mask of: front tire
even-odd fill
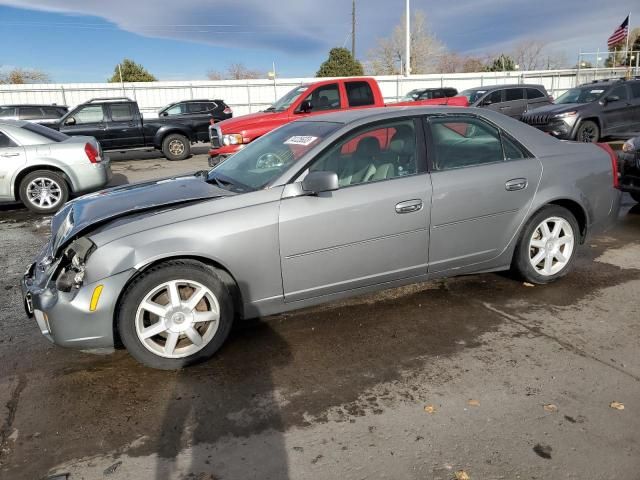
[[[19,196],[23,204],[30,210],[36,213],[43,214],[50,214],[55,212],[61,208],[66,202],[69,196],[69,188],[65,179],[58,173],[48,170],[37,170],[26,175],[19,184]]]
[[[162,147],[162,151],[166,158],[171,161],[178,161],[186,159],[190,154],[190,147],[191,145],[189,140],[186,136],[179,134],[170,134],[163,140]]]
[[[122,342],[130,354],[147,367],[169,370],[178,369],[207,360],[216,353],[228,337],[234,319],[234,309],[230,293],[214,268],[194,260],[174,260],[153,267],[136,278],[127,289],[118,311],[118,329]]]
[[[595,122],[587,120],[582,122],[578,128],[576,135],[576,141],[588,143],[597,143],[600,139],[600,130],[598,126]]]
[[[548,205],[535,214],[525,225],[515,251],[512,264],[512,268],[526,281],[537,284],[544,284],[552,282],[566,275],[570,270],[573,264],[579,240],[580,231],[578,223],[575,217],[570,211],[563,207],[555,205]]]

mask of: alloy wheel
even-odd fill
[[[563,218],[559,217],[550,217],[541,222],[536,228],[533,233],[529,243],[529,261],[537,273],[543,276],[551,276],[556,274],[563,270],[568,264],[571,258],[575,244],[575,238],[573,230],[569,222]]]
[[[183,358],[194,354],[204,348],[212,339],[218,330],[220,317],[220,308],[218,300],[209,288],[198,282],[191,280],[173,280],[159,285],[148,292],[138,306],[135,323],[136,332],[141,343],[152,353],[165,358]]]
[[[27,197],[30,203],[39,208],[52,208],[58,205],[62,199],[62,191],[61,187],[57,182],[50,178],[43,177],[39,177],[32,180],[28,185],[26,189]]]
[[[173,139],[169,144],[168,148],[170,153],[175,156],[179,156],[182,155],[185,149],[183,142],[179,140]]]

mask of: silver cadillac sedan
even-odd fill
[[[543,284],[568,274],[579,246],[593,232],[604,228],[617,217],[619,201],[615,155],[606,147],[561,141],[499,113],[475,109],[410,107],[357,110],[319,116],[287,124],[250,144],[216,168],[192,175],[114,188],[71,201],[52,220],[52,237],[26,272],[23,283],[26,310],[49,340],[66,347],[97,349],[121,344],[139,361],[151,367],[166,369],[180,368],[211,357],[224,342],[234,321],[273,314],[373,291],[441,277],[512,269],[529,282]]]
[[[108,158],[103,157],[101,147],[94,137],[83,136],[71,137],[43,126],[25,121],[0,120],[0,201],[20,201],[32,211],[43,214],[52,213],[60,209],[71,195],[104,187],[112,176]]]

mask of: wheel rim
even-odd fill
[[[584,142],[588,142],[592,143],[596,137],[594,128],[589,126],[587,126],[582,129],[581,134],[581,140]]]
[[[563,218],[559,217],[550,217],[541,222],[534,231],[529,242],[529,259],[531,264],[537,273],[543,276],[552,276],[562,271],[568,264],[572,255],[575,243],[575,239],[573,230],[569,222]]]
[[[28,201],[33,205],[39,208],[52,208],[58,205],[62,199],[62,187],[54,180],[47,177],[39,177],[32,180],[27,186],[26,190]]]
[[[183,143],[179,140],[173,139],[169,144],[169,150],[171,154],[176,155],[180,155],[184,152],[185,148]]]
[[[209,288],[196,281],[180,279],[166,282],[152,289],[139,304],[135,320],[136,332],[141,343],[152,353],[165,358],[182,358],[195,354],[209,344],[219,328],[220,309],[218,300]]]

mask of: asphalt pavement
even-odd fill
[[[640,208],[627,197],[614,230],[593,238],[581,248],[573,272],[555,284],[533,287],[502,274],[476,275],[426,283],[237,325],[225,347],[210,362],[178,372],[154,371],[140,366],[123,351],[101,356],[63,349],[49,343],[24,313],[19,283],[24,270],[48,236],[50,219],[29,214],[18,205],[0,208],[0,329],[0,479],[38,479],[57,474],[70,479],[454,479],[561,479],[640,479],[640,303]],[[183,162],[169,162],[151,153],[142,161],[115,154],[114,184],[168,176],[206,168],[205,153]]]

